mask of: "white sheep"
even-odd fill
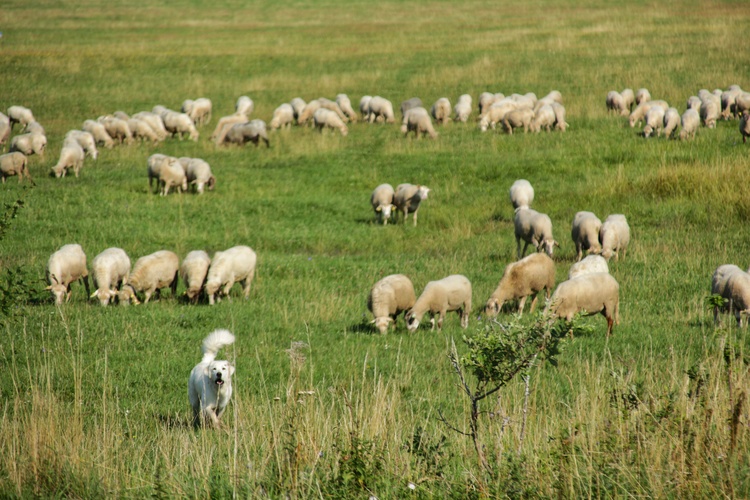
[[[69,130],[65,136],[64,141],[73,140],[77,142],[84,150],[86,154],[94,160],[96,160],[98,156],[98,150],[96,146],[96,141],[93,135],[89,132],[78,130]]]
[[[700,125],[700,119],[699,112],[696,110],[691,108],[686,110],[681,117],[681,125],[682,129],[679,135],[680,139],[683,140],[690,138],[694,138],[697,131]]]
[[[739,130],[742,136],[743,144],[746,143],[746,139],[750,134],[750,112],[746,110],[742,114],[739,123]]]
[[[153,180],[156,179],[157,185],[156,187],[157,193],[160,189],[160,185],[159,178],[162,166],[166,162],[177,162],[176,158],[167,155],[156,153],[148,157],[147,161],[148,169],[149,188],[153,191]]]
[[[642,103],[647,102],[651,100],[651,96],[649,91],[645,88],[641,88],[636,92],[635,97],[635,103],[636,105],[640,105]]]
[[[0,112],[0,144],[1,150],[5,150],[5,145],[10,137],[11,129],[9,119],[5,114]]]
[[[299,117],[307,103],[302,99],[298,97],[294,97],[289,103],[292,107],[294,111],[294,116],[295,122]]]
[[[0,178],[2,179],[2,183],[5,183],[7,177],[18,175],[19,184],[23,180],[24,176],[30,181],[32,180],[28,169],[28,159],[22,152],[12,152],[6,154],[0,155]]]
[[[189,116],[196,126],[201,126],[206,124],[210,121],[212,113],[212,103],[210,99],[201,97],[195,100],[187,100],[183,103],[182,112]]]
[[[113,114],[114,117],[122,120],[127,121],[131,118],[130,117],[129,115],[123,111],[115,111]]]
[[[498,315],[506,301],[519,300],[518,313],[522,314],[525,303],[529,296],[533,296],[530,308],[530,313],[534,312],[538,297],[538,292],[545,289],[545,296],[548,300],[555,284],[555,266],[553,260],[544,253],[534,253],[516,262],[511,263],[506,266],[502,277],[497,287],[488,300],[485,307],[485,312],[490,318]]]
[[[523,127],[524,132],[527,132],[534,117],[534,113],[532,109],[526,108],[521,108],[509,112],[505,114],[502,120],[503,126],[507,133],[513,135],[513,129]]]
[[[132,133],[126,121],[112,116],[102,116],[96,120],[103,125],[107,133],[113,140],[117,141],[121,144],[123,143],[130,144],[133,142]]]
[[[372,322],[381,334],[386,334],[389,326],[394,327],[399,314],[404,313],[414,306],[416,300],[414,288],[410,279],[402,274],[395,274],[384,277],[373,285],[368,295],[367,306],[372,313],[374,318]]]
[[[434,103],[431,109],[430,114],[435,120],[437,124],[442,125],[451,122],[450,114],[451,116],[451,104],[449,100],[445,97],[441,97]]]
[[[660,136],[664,122],[665,110],[659,106],[651,106],[645,116],[645,125],[643,131],[644,137],[649,138],[655,130]]]
[[[204,286],[211,260],[208,254],[202,250],[196,250],[188,253],[180,267],[180,276],[184,282],[187,288],[185,293],[189,301],[194,304],[199,300],[200,293]]]
[[[372,123],[382,118],[385,123],[394,123],[395,120],[392,102],[380,96],[374,96],[369,102],[369,122]]]
[[[311,121],[316,110],[322,108],[320,100],[315,99],[308,102],[302,110],[299,115],[296,122],[300,125],[304,125]]]
[[[313,119],[315,127],[322,133],[324,128],[330,128],[339,131],[342,136],[348,136],[348,129],[346,125],[336,113],[326,108],[321,107],[314,112]]]
[[[710,129],[715,128],[716,123],[720,116],[720,105],[714,100],[704,100],[701,105],[699,111],[700,117],[704,125],[705,126]]]
[[[385,183],[378,186],[372,192],[370,201],[377,219],[386,225],[391,216],[391,212],[395,205],[393,205],[393,200],[395,191],[390,184]]]
[[[430,191],[428,187],[420,185],[416,185],[405,183],[397,186],[393,199],[393,203],[397,212],[403,212],[403,222],[406,223],[407,217],[409,213],[413,213],[413,225],[417,226],[417,212],[420,206],[422,200],[427,199]]]
[[[472,108],[472,96],[468,94],[464,94],[459,97],[457,102],[454,107],[455,119],[463,123],[467,122],[471,114]]]
[[[664,114],[663,123],[663,130],[665,137],[670,138],[674,136],[680,123],[680,115],[678,110],[674,107],[670,107]]]
[[[192,119],[186,114],[168,110],[161,114],[161,116],[164,122],[165,129],[174,136],[178,136],[181,141],[186,134],[192,141],[197,141],[199,137],[199,134]]]
[[[577,313],[591,315],[600,313],[607,319],[607,336],[611,335],[613,324],[620,324],[619,315],[619,283],[608,273],[591,273],[575,277],[559,284],[552,296],[546,309],[545,314],[551,313],[552,317],[563,318],[570,322]]]
[[[369,122],[369,113],[370,115],[369,106],[370,101],[373,97],[369,95],[365,95],[361,97],[359,104],[359,109],[362,116],[363,121]]]
[[[417,107],[424,107],[422,100],[418,97],[413,97],[401,102],[400,111],[402,116],[410,109]]]
[[[153,131],[158,137],[160,141],[166,139],[169,134],[164,126],[164,123],[160,115],[147,111],[143,111],[132,115],[131,119],[140,120],[146,122]]]
[[[28,123],[26,127],[26,131],[29,133],[37,134],[46,135],[46,132],[44,128],[40,123],[36,121],[31,121],[33,122]]]
[[[127,122],[134,139],[143,139],[152,141],[155,144],[162,140],[155,130],[149,125],[149,123],[143,120],[135,118],[130,118]]]
[[[734,312],[738,327],[743,327],[742,315],[746,317],[750,314],[750,274],[742,270],[738,270],[729,274],[726,281],[726,285],[722,297],[729,301],[727,306],[730,311]],[[747,318],[744,324],[747,325]]]
[[[18,123],[22,126],[21,131],[25,130],[28,124],[35,121],[32,111],[28,108],[16,105],[14,106],[10,106],[7,110],[11,131],[16,123]]]
[[[496,101],[488,108],[480,119],[479,129],[483,132],[490,128],[495,129],[497,123],[501,123],[506,114],[518,108],[518,103],[510,99],[503,99]]]
[[[480,120],[484,116],[489,109],[496,100],[495,94],[490,92],[483,92],[479,95],[478,102],[478,111]]]
[[[554,111],[551,105],[545,104],[540,107],[535,113],[529,127],[532,132],[539,132],[544,128],[548,133],[554,125],[556,120]]]
[[[746,92],[742,92],[735,98],[735,113],[738,115],[742,114],[745,110],[750,110],[750,93]]]
[[[52,172],[56,178],[65,177],[67,170],[72,168],[76,177],[78,177],[84,162],[85,154],[84,150],[76,140],[72,138],[65,141],[61,150],[59,159],[56,165],[52,167]]]
[[[254,110],[254,103],[252,99],[247,96],[242,95],[238,98],[235,105],[235,113],[244,115],[247,117],[251,116]]]
[[[179,161],[172,161],[168,159],[162,163],[158,174],[159,184],[164,187],[160,194],[163,196],[167,196],[171,187],[175,186],[179,193],[186,192],[188,188],[187,176],[184,168]],[[151,182],[151,177],[149,179]]]
[[[428,282],[419,298],[415,301],[414,305],[405,315],[408,330],[412,333],[416,331],[425,313],[429,312],[431,316],[431,323],[433,331],[435,326],[434,315],[438,315],[437,328],[441,330],[447,312],[455,311],[461,316],[461,328],[467,328],[471,311],[472,295],[472,289],[470,281],[464,275],[452,275],[440,280]]]
[[[294,110],[290,103],[283,103],[274,110],[272,119],[269,123],[270,129],[289,128],[294,122]]]
[[[143,292],[144,296],[144,304],[149,302],[150,298],[155,292],[158,299],[161,289],[169,287],[174,297],[178,282],[179,258],[174,252],[167,250],[161,250],[142,257],[137,260],[128,278],[127,283],[122,285],[118,297],[121,305],[128,305],[132,302],[136,305],[140,303],[136,293]]]
[[[346,94],[337,94],[336,99],[336,103],[341,110],[351,122],[357,122],[357,115],[352,106],[351,102],[349,98]]]
[[[191,158],[185,171],[189,185],[194,186],[198,194],[202,194],[205,187],[209,190],[213,190],[215,186],[216,180],[212,172],[209,164],[204,160],[197,158]]]
[[[620,94],[622,95],[626,109],[626,110],[623,114],[625,117],[629,114],[635,101],[635,95],[632,89],[626,87]]]
[[[509,197],[514,209],[523,208],[530,208],[531,205],[534,199],[534,189],[528,180],[524,179],[517,179],[511,186],[509,192]]]
[[[414,131],[415,137],[419,139],[423,135],[428,135],[432,138],[435,139],[438,135],[433,126],[429,115],[425,108],[421,107],[417,107],[407,110],[403,117],[401,132],[406,136],[409,131]]]
[[[47,143],[47,138],[45,135],[33,133],[28,133],[14,136],[11,141],[10,152],[18,151],[27,156],[36,154],[43,158]]]
[[[630,239],[630,229],[624,214],[613,214],[608,216],[602,224],[599,234],[599,240],[602,247],[601,254],[608,262],[614,253],[615,260],[619,260],[620,251],[625,258],[625,256]]]
[[[568,275],[568,279],[571,279],[581,275],[602,272],[608,273],[609,271],[607,261],[601,255],[591,254],[581,260],[571,265]]]
[[[102,306],[108,306],[110,299],[118,295],[118,289],[121,285],[126,284],[131,268],[131,262],[127,254],[123,249],[115,247],[111,247],[98,254],[92,261],[92,269],[93,283],[96,289],[90,296],[92,298],[97,298]]]
[[[580,211],[575,214],[572,225],[571,236],[576,248],[578,262],[582,259],[584,249],[589,253],[595,253],[597,254],[601,252],[601,246],[599,240],[599,235],[602,224],[600,220],[594,213],[587,211]]]
[[[609,111],[613,111],[623,116],[627,116],[630,112],[630,110],[626,103],[625,99],[620,92],[613,90],[608,92],[606,99],[606,106]]]
[[[552,232],[552,225],[551,220],[548,215],[536,211],[532,209],[519,207],[515,210],[514,223],[514,231],[517,244],[517,259],[521,259],[531,243],[538,251],[543,251],[552,258],[554,247],[560,245],[554,239]],[[522,239],[525,243],[522,252],[520,243]]]
[[[49,285],[46,289],[52,292],[55,299],[55,303],[59,306],[70,299],[71,291],[70,287],[71,283],[81,279],[84,281],[87,297],[90,293],[88,279],[88,272],[86,262],[86,256],[82,248],[79,244],[66,244],[51,255],[47,263],[46,274]]]
[[[265,142],[266,147],[270,147],[270,143],[268,138],[266,125],[264,121],[259,119],[255,119],[245,123],[239,123],[234,125],[229,129],[224,138],[223,144],[232,144],[243,145],[248,142],[252,142],[257,147],[261,139]]]
[[[732,274],[745,272],[736,265],[728,264],[717,266],[712,276],[711,294],[721,296],[722,298],[729,299],[731,298],[731,294],[727,287],[729,278]],[[713,309],[714,317],[714,323],[716,326],[719,322],[719,307],[715,304]],[[725,311],[729,309],[730,304],[727,304],[721,309]]]
[[[562,132],[566,131],[569,125],[566,121],[566,112],[565,107],[561,104],[557,102],[553,102],[551,105],[555,116],[555,122],[554,127]]]
[[[345,123],[349,121],[346,114],[343,111],[338,104],[338,103],[323,97],[317,98],[321,108],[327,109],[333,112]]]
[[[743,92],[739,86],[733,86],[721,93],[721,115],[723,119],[730,119],[732,115],[736,115],[736,98]]]
[[[212,140],[218,145],[224,144],[227,133],[234,125],[248,123],[248,116],[242,113],[237,113],[220,118],[210,138]]]
[[[242,282],[244,298],[248,300],[251,286],[255,271],[257,259],[256,253],[248,246],[236,246],[227,250],[215,253],[210,265],[205,286],[205,291],[209,298],[209,304],[213,305],[216,299],[220,300],[220,296],[223,295],[229,298],[229,292],[235,282]],[[220,294],[219,290],[223,285],[224,287]]]
[[[702,103],[702,102],[700,98],[696,96],[691,96],[687,99],[686,104],[686,109],[693,109],[698,112]]]
[[[101,123],[93,120],[85,120],[82,126],[82,130],[91,133],[97,143],[103,145],[110,150],[114,146],[114,142],[112,138]]]

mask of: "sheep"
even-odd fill
[[[254,103],[252,99],[247,96],[242,95],[238,98],[235,105],[235,113],[244,115],[248,117],[251,116],[254,110]]]
[[[9,121],[11,131],[16,123],[21,124],[21,131],[24,131],[29,123],[35,121],[32,111],[28,108],[16,105],[17,106],[10,106],[7,110],[7,114]]]
[[[625,88],[620,94],[622,95],[626,110],[623,114],[623,116],[627,116],[630,112],[635,101],[635,96],[633,90],[629,88]]]
[[[712,100],[705,100],[701,105],[699,111],[700,116],[701,120],[706,127],[710,129],[715,128],[716,122],[719,118],[720,114],[720,105]]]
[[[408,213],[413,213],[413,225],[417,226],[417,212],[420,206],[422,200],[427,199],[430,191],[428,187],[420,185],[416,185],[405,183],[397,186],[393,199],[393,203],[397,212],[403,212],[403,222],[406,223]]]
[[[680,115],[678,110],[674,107],[670,107],[664,114],[663,123],[663,129],[665,137],[669,138],[673,137],[680,123]]]
[[[517,103],[509,99],[502,99],[494,103],[489,107],[481,118],[479,127],[482,132],[486,131],[490,127],[494,130],[497,123],[501,123],[506,114],[517,109],[518,105]]]
[[[308,123],[312,119],[314,114],[316,110],[322,107],[320,102],[317,98],[307,103],[299,115],[297,121],[299,125],[304,125]]]
[[[602,248],[599,241],[599,235],[602,224],[600,220],[594,213],[587,211],[580,211],[575,214],[572,225],[571,236],[576,248],[577,257],[576,261],[581,261],[583,254],[583,249],[590,253],[601,253]]]
[[[568,275],[568,279],[571,279],[581,275],[602,272],[609,273],[609,270],[607,262],[601,255],[591,254],[581,260],[571,265]]]
[[[743,144],[746,143],[746,139],[750,134],[750,112],[746,110],[743,113],[739,122],[739,130],[742,136]]]
[[[435,120],[437,124],[442,125],[450,122],[451,106],[450,102],[447,98],[443,97],[437,100],[433,105],[430,112],[431,115]]]
[[[712,276],[711,295],[718,295],[726,299],[730,299],[731,295],[730,291],[727,287],[730,275],[737,273],[743,273],[742,269],[735,265],[729,264],[725,264],[717,267]],[[714,317],[714,323],[716,326],[719,322],[719,307],[715,304],[713,309]],[[730,304],[727,304],[721,309],[728,310]]]
[[[291,127],[294,121],[294,108],[288,103],[283,103],[274,110],[272,119],[269,123],[270,128],[273,129],[286,128]]]
[[[623,97],[619,92],[613,90],[608,92],[606,99],[606,106],[609,111],[613,111],[623,116],[627,116],[630,112],[630,111]]]
[[[646,138],[650,137],[655,130],[659,136],[663,127],[663,123],[665,114],[665,110],[659,106],[651,106],[645,116],[645,125],[643,131],[643,136]]]
[[[529,127],[532,132],[540,132],[543,127],[548,133],[555,124],[555,114],[551,105],[545,104],[538,109],[534,115]]]
[[[204,187],[207,187],[209,191],[214,189],[216,181],[209,164],[204,160],[197,158],[191,158],[185,171],[189,185],[194,186],[198,194],[202,194],[204,191]]]
[[[26,131],[29,133],[37,134],[46,135],[46,132],[44,128],[40,123],[36,121],[33,121],[28,123],[26,127]]]
[[[6,115],[0,112],[0,147],[2,147],[1,151],[5,149],[5,145],[10,137],[11,129],[9,119]]]
[[[534,199],[534,189],[528,180],[524,179],[519,179],[514,182],[510,188],[509,193],[509,198],[515,211],[517,208],[530,208],[531,205]]]
[[[236,246],[222,252],[216,252],[209,267],[205,290],[209,298],[209,304],[213,306],[216,299],[220,300],[222,294],[228,298],[230,290],[235,282],[242,282],[244,299],[248,299],[252,280],[254,276],[257,259],[256,253],[248,246]],[[224,286],[223,291],[219,294],[219,288]]]
[[[94,138],[97,144],[101,144],[110,149],[114,146],[114,142],[112,138],[101,123],[93,120],[85,120],[82,126],[82,130],[90,133]]]
[[[630,239],[630,229],[625,216],[622,214],[612,214],[607,217],[601,226],[599,234],[599,240],[601,244],[601,254],[608,262],[614,253],[616,261],[619,260],[619,254],[621,251],[624,258],[625,256]]]
[[[294,116],[295,122],[303,110],[307,103],[302,99],[298,97],[294,97],[289,103],[292,107],[294,111]]]
[[[446,312],[455,311],[461,316],[461,325],[464,329],[468,327],[469,315],[471,311],[472,289],[470,281],[464,275],[452,275],[440,280],[428,282],[423,291],[412,307],[405,315],[408,330],[411,334],[416,331],[424,314],[429,312],[431,316],[431,323],[433,331],[435,326],[434,316],[438,314],[437,328],[441,331]]]
[[[172,161],[168,160],[162,163],[158,175],[159,184],[163,186],[163,189],[161,193],[162,196],[167,196],[171,187],[174,185],[179,193],[187,191],[188,187],[187,175],[184,168],[179,161]],[[151,181],[151,176],[148,180]]]
[[[361,97],[359,104],[359,109],[363,120],[369,122],[369,117],[370,113],[369,108],[369,104],[372,98],[369,94]]]
[[[22,152],[12,152],[6,154],[0,155],[0,177],[4,185],[7,177],[18,175],[19,184],[23,179],[25,175],[28,180],[33,182],[29,173],[28,166],[28,159]]]
[[[338,129],[342,136],[348,136],[348,129],[346,125],[336,113],[326,108],[319,108],[313,115],[314,126],[322,133],[324,128]]]
[[[357,121],[357,115],[353,108],[350,100],[346,94],[337,94],[335,102],[350,121],[355,122]]]
[[[504,129],[510,134],[512,135],[514,127],[515,128],[523,127],[525,133],[527,132],[535,113],[530,109],[526,108],[518,109],[509,112],[503,117],[502,121]]]
[[[141,139],[146,139],[151,141],[155,144],[162,140],[160,137],[146,121],[140,119],[132,118],[126,121],[134,139],[140,138]]]
[[[212,102],[207,98],[199,98],[195,100],[187,100],[183,102],[182,108],[182,112],[188,115],[196,126],[206,125],[210,121],[212,113]]]
[[[679,138],[683,140],[690,138],[694,138],[697,131],[700,125],[700,119],[699,112],[694,109],[688,109],[681,115],[681,124],[682,130],[680,131]]]
[[[83,279],[87,297],[90,293],[88,279],[88,272],[86,262],[86,256],[82,248],[79,244],[66,244],[51,255],[47,263],[46,274],[49,285],[46,289],[50,291],[54,297],[56,305],[60,305],[69,300],[71,294],[70,283]]]
[[[122,120],[127,121],[131,118],[130,117],[129,115],[123,111],[115,111],[113,114],[114,117]]]
[[[164,123],[160,115],[147,111],[142,111],[131,116],[131,119],[140,120],[147,123],[152,130],[158,137],[160,141],[166,139],[169,134],[164,126]]]
[[[693,109],[698,112],[702,103],[702,102],[700,98],[696,96],[691,96],[687,99],[686,104],[686,109]]]
[[[157,153],[151,155],[147,160],[149,184],[149,188],[153,190],[153,180],[156,179],[157,183],[157,193],[160,188],[159,178],[162,167],[165,162],[177,162],[176,158],[162,154]]]
[[[740,269],[734,272],[729,273],[726,280],[726,285],[722,296],[729,301],[728,308],[734,312],[738,327],[743,327],[742,314],[746,317],[750,314],[750,274]],[[744,324],[747,325],[747,318]]]
[[[234,144],[243,145],[247,142],[253,142],[257,148],[261,139],[265,142],[266,147],[270,147],[270,144],[267,133],[266,125],[264,121],[259,119],[255,119],[245,123],[239,123],[232,126],[226,134],[223,143],[228,144]]]
[[[465,124],[468,120],[472,110],[472,97],[468,94],[464,94],[459,97],[457,102],[454,107],[455,119]]]
[[[552,258],[554,247],[560,245],[554,239],[552,232],[552,225],[551,220],[548,215],[540,213],[532,209],[519,207],[515,209],[514,224],[514,231],[517,244],[517,259],[520,260],[524,255],[530,243],[539,251],[543,251]],[[522,252],[520,242],[523,239],[525,243]]]
[[[331,111],[335,113],[343,122],[349,121],[346,115],[336,102],[335,102],[321,96],[318,100],[320,107]]]
[[[651,96],[649,91],[645,88],[641,88],[636,92],[635,97],[635,103],[636,105],[640,105],[642,103],[647,102],[651,100]]]
[[[212,140],[218,145],[220,145],[224,143],[228,132],[234,125],[248,123],[248,116],[241,113],[237,113],[220,118],[210,138]]]
[[[496,100],[495,94],[488,92],[484,92],[479,95],[478,101],[478,111],[480,119],[484,116],[489,109]]]
[[[188,253],[181,265],[179,273],[187,288],[185,294],[191,303],[196,304],[198,300],[205,283],[211,261],[209,256],[204,250],[196,250]]]
[[[399,314],[404,313],[415,305],[416,298],[414,288],[410,279],[402,274],[395,274],[384,277],[373,285],[368,295],[367,306],[374,318],[372,322],[381,334],[386,334],[389,326],[394,327]]]
[[[392,102],[380,96],[374,96],[369,102],[369,122],[372,123],[381,118],[386,123],[394,123],[395,121]]]
[[[429,115],[425,108],[421,107],[415,107],[406,111],[403,118],[401,130],[405,137],[407,136],[409,131],[413,131],[417,139],[420,139],[420,135],[428,135],[433,139],[437,138],[438,134],[434,129]]]
[[[129,144],[133,143],[132,133],[126,121],[112,116],[104,116],[98,118],[97,121],[103,125],[108,135],[114,140],[119,141],[120,144],[124,143]]]
[[[736,99],[742,92],[738,85],[733,88],[731,88],[726,91],[722,92],[721,97],[721,114],[722,118],[726,120],[731,118],[733,114],[736,115]]]
[[[102,306],[108,306],[110,299],[118,295],[118,287],[126,283],[131,269],[131,262],[127,254],[123,249],[115,247],[111,247],[98,254],[92,261],[92,268],[93,282],[96,289],[89,298],[97,298]]]
[[[186,114],[167,110],[161,115],[164,122],[165,129],[174,136],[178,136],[181,141],[183,139],[183,135],[187,135],[192,141],[197,141],[199,137],[199,134],[192,119]]]
[[[40,134],[28,133],[26,134],[18,135],[13,137],[9,151],[12,152],[17,151],[22,153],[27,156],[35,154],[43,157],[47,142],[47,136]]]
[[[742,92],[735,98],[735,111],[737,115],[742,114],[746,110],[750,110],[750,93],[746,92]]]
[[[522,314],[526,300],[529,296],[533,296],[530,313],[534,312],[538,297],[538,292],[545,289],[545,296],[548,300],[555,284],[555,266],[553,260],[544,253],[534,253],[516,262],[511,263],[506,266],[502,277],[497,287],[488,300],[485,307],[485,314],[489,317],[494,317],[498,315],[506,301],[520,299],[518,306],[518,314]]]
[[[64,143],[60,153],[60,157],[56,165],[52,167],[52,174],[58,178],[65,177],[67,170],[72,168],[76,177],[78,177],[84,161],[85,153],[83,149],[77,141],[73,139],[69,139]]]
[[[121,287],[118,297],[121,306],[129,305],[132,301],[136,306],[140,303],[137,295],[138,291],[144,293],[144,304],[148,303],[154,292],[159,298],[161,289],[169,287],[174,297],[178,282],[179,258],[174,252],[167,250],[161,250],[142,257],[137,260],[127,280]]]
[[[413,97],[401,102],[400,111],[403,118],[407,110],[417,107],[423,107],[423,101],[418,97]]]
[[[94,160],[96,160],[98,156],[98,150],[96,146],[96,141],[94,137],[91,133],[79,130],[70,130],[65,134],[64,142],[71,140],[75,141],[83,148],[85,153]]]
[[[554,128],[564,133],[569,125],[566,121],[566,112],[565,107],[561,104],[557,102],[553,102],[551,105],[555,116],[555,123]]]
[[[614,323],[620,325],[619,312],[619,284],[610,274],[601,272],[581,275],[563,282],[559,284],[552,296],[544,315],[551,314],[552,318],[564,318],[569,323],[578,312],[588,315],[600,313],[607,319],[607,336],[611,335]]]
[[[391,211],[395,206],[393,202],[395,192],[392,186],[388,183],[377,186],[372,192],[370,201],[375,213],[376,219],[383,222],[386,226],[391,216]]]

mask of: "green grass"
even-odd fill
[[[750,157],[733,120],[700,132],[694,141],[645,140],[621,118],[606,114],[606,91],[645,87],[683,112],[688,96],[737,83],[750,90],[745,59],[750,43],[737,29],[748,24],[750,11],[743,2],[585,2],[310,2],[234,2],[217,7],[207,2],[111,3],[11,2],[0,11],[0,111],[15,103],[30,107],[48,132],[46,158],[30,157],[34,188],[11,179],[0,188],[0,203],[25,202],[0,244],[0,271],[20,266],[32,291],[0,325],[0,457],[0,496],[142,497],[152,496],[405,497],[411,481],[421,496],[559,496],[748,497],[747,366],[742,358],[725,363],[725,344],[744,354],[746,332],[714,326],[704,305],[714,268],[724,263],[747,267]],[[621,324],[607,340],[601,316],[584,320],[596,332],[569,340],[556,366],[533,368],[526,435],[520,443],[524,385],[520,381],[500,393],[479,422],[493,471],[480,470],[471,442],[438,422],[438,409],[461,430],[468,426],[467,407],[447,357],[450,342],[487,325],[476,317],[516,252],[508,187],[517,178],[530,179],[536,190],[535,208],[550,215],[561,248],[555,255],[558,282],[564,279],[576,253],[568,232],[576,210],[626,214],[633,233],[627,258],[609,265],[621,288]],[[520,134],[480,133],[475,123],[442,126],[437,141],[403,139],[397,125],[350,124],[348,137],[299,128],[271,133],[271,148],[220,148],[207,140],[219,116],[233,113],[236,97],[246,94],[255,100],[255,117],[269,121],[274,107],[298,95],[306,100],[347,92],[355,107],[362,95],[383,95],[395,104],[417,94],[428,108],[438,97],[478,96],[483,91],[545,94],[555,88],[563,93],[570,129],[565,133]],[[258,253],[258,269],[249,299],[192,307],[170,296],[146,305],[102,308],[86,300],[82,285],[74,284],[72,302],[57,309],[43,288],[45,264],[52,251],[70,242],[80,242],[90,259],[107,247],[120,246],[134,259],[160,249],[215,251],[246,243]],[[211,97],[215,114],[197,143],[176,140],[103,149],[97,162],[87,160],[80,177],[49,178],[66,131],[116,109],[132,113],[160,104],[177,109],[185,98]],[[450,314],[441,334],[424,329],[409,335],[403,326],[383,337],[371,331],[365,297],[373,282],[396,271],[411,276],[418,293],[428,281],[459,272],[472,280],[474,312],[466,332]],[[232,329],[239,340],[223,354],[236,363],[235,394],[222,431],[192,431],[185,383],[206,334],[219,327]],[[206,159],[217,177],[217,189],[202,195],[152,196],[147,188],[146,157],[155,152]],[[420,211],[419,224],[376,226],[368,200],[372,189],[381,183],[422,182],[433,190]],[[287,352],[294,342],[306,342],[303,361]],[[699,386],[691,367],[706,375]],[[736,410],[739,425],[727,425]]]

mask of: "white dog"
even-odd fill
[[[188,386],[188,394],[194,417],[193,423],[196,427],[202,424],[208,423],[214,427],[218,427],[220,418],[230,400],[232,393],[231,377],[235,369],[227,360],[215,360],[217,353],[222,347],[232,344],[235,340],[234,335],[227,330],[220,329],[213,332],[204,339],[202,346],[203,358],[191,371]]]

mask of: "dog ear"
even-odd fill
[[[235,366],[229,363],[228,362],[229,373],[231,377],[233,375],[235,371]]]
[[[210,376],[210,365],[206,365],[203,369],[203,374],[206,376]]]

